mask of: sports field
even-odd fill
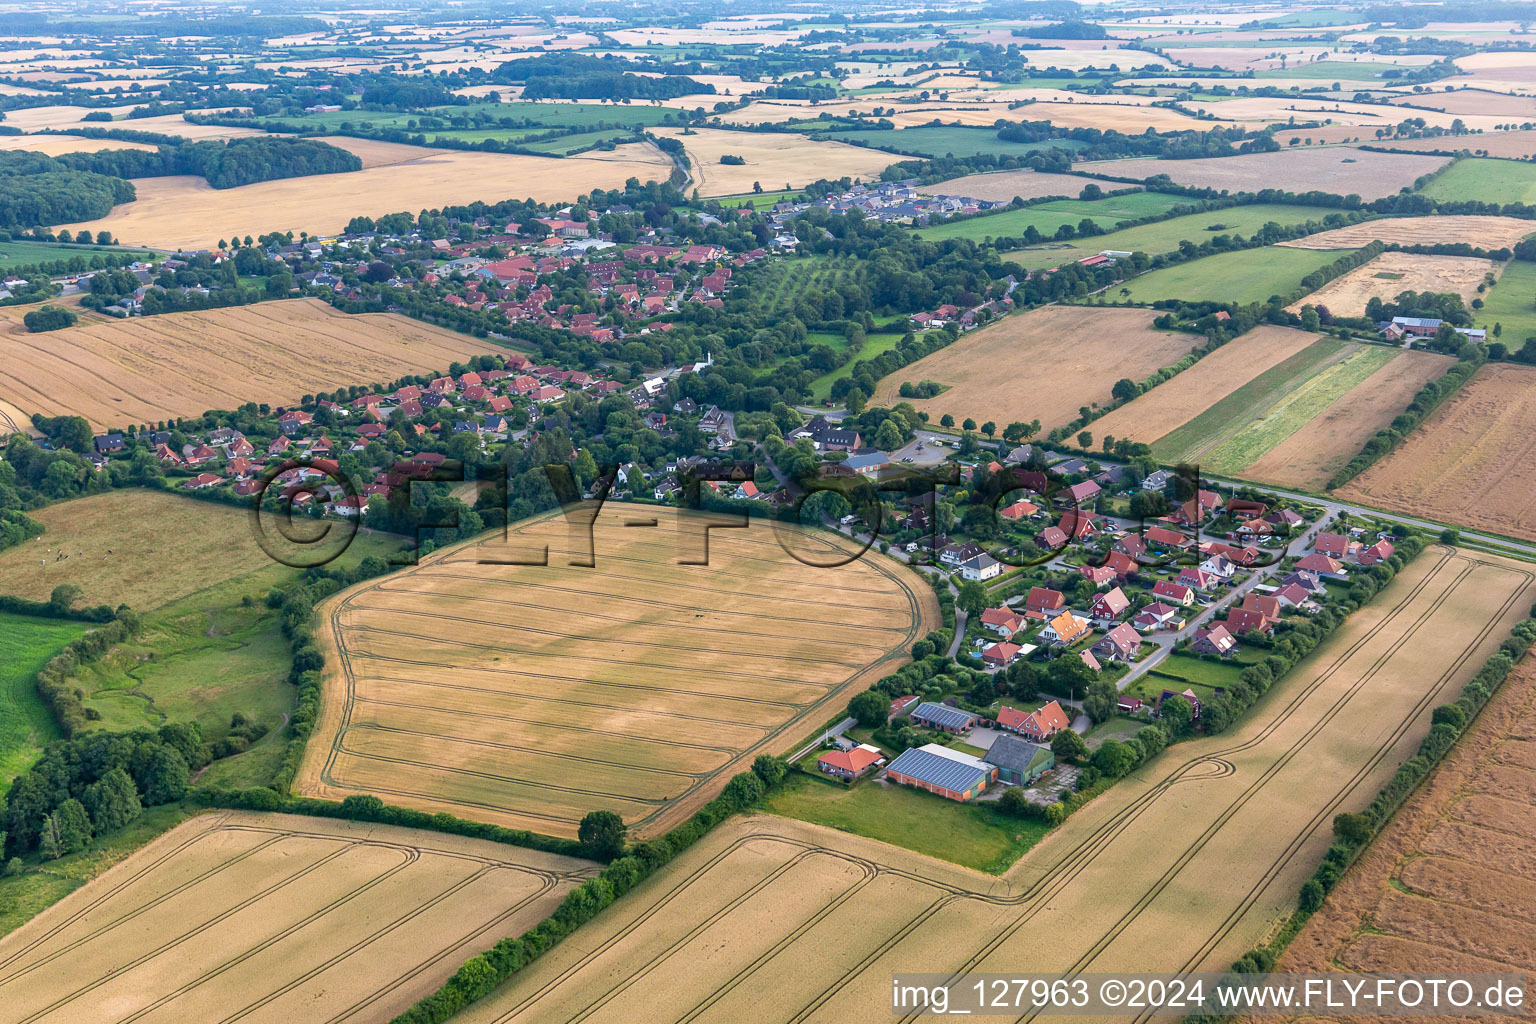
[[[1320,224],[1331,211],[1320,207],[1278,204],[1254,204],[1176,217],[1104,234],[1068,241],[1052,241],[1007,253],[1006,257],[1029,269],[1041,269],[1057,266],[1105,251],[1144,252],[1153,255],[1177,250],[1184,240],[1199,244],[1221,235],[1251,236],[1269,222],[1286,225],[1315,221]],[[1282,270],[1289,265],[1281,256],[1278,261]],[[1174,197],[1156,193],[1165,200]]]
[[[0,331],[0,398],[27,414],[82,415],[98,428],[157,422],[168,418],[200,415],[211,409],[236,409],[247,402],[296,403],[301,395],[359,381],[388,381],[409,373],[446,370],[450,363],[494,349],[489,343],[393,314],[345,314],[317,299],[301,299],[125,320],[108,320],[35,335],[18,325]]]
[[[186,821],[0,940],[0,1002],[12,1024],[92,1024],[106,1020],[210,1021],[389,1020],[441,985],[470,956],[537,923],[555,909],[567,891],[597,871],[595,864],[521,848],[430,832],[287,815],[222,812]]]
[[[88,627],[83,623],[0,613],[0,787],[8,787],[12,779],[34,763],[47,743],[59,737],[59,731],[51,713],[38,695],[35,674],[66,645],[83,634]]]
[[[1277,971],[1529,972],[1536,969],[1536,950],[1522,896],[1536,884],[1536,861],[1530,856],[1536,839],[1536,660],[1527,658],[1510,676],[1440,766],[1401,809],[1292,942]]]
[[[1396,511],[1528,539],[1536,539],[1536,368],[1506,364],[1486,364],[1391,453],[1335,492],[1341,497]]]
[[[1524,161],[1475,158],[1460,161],[1437,177],[1423,190],[1423,194],[1442,202],[1480,201],[1499,204],[1536,202],[1536,166]]]
[[[867,1020],[889,1013],[891,974],[895,970],[1016,972],[1021,948],[1035,972],[1181,971],[1224,968],[1294,908],[1296,891],[1331,841],[1330,821],[1336,812],[1361,809],[1427,730],[1430,708],[1458,690],[1532,603],[1532,574],[1526,565],[1432,548],[1282,682],[1230,734],[1181,743],[1108,791],[1050,834],[1001,878],[992,878],[836,831],[770,817],[749,818],[720,827],[583,930],[582,942],[560,946],[461,1018],[468,1024],[548,1022],[812,1021]]]
[[[1151,329],[1152,310],[1049,306],[1007,317],[993,325],[966,334],[952,344],[882,379],[872,400],[874,404],[895,405],[902,381],[933,380],[950,387],[933,399],[908,401],[937,418],[948,412],[960,423],[966,418],[995,422],[1001,427],[1011,421],[1039,419],[1045,429],[1074,420],[1080,407],[1109,403],[1113,384],[1124,376],[1136,381],[1180,360],[1194,346],[1194,336]]]
[[[732,520],[669,508],[608,505],[598,515],[590,537],[553,514],[522,522],[505,540],[499,534],[425,558],[418,567],[351,588],[321,607],[329,671],[323,716],[308,747],[296,791],[338,799],[352,792],[371,792],[403,805],[570,836],[590,809],[615,810],[641,835],[653,835],[685,819],[759,752],[783,753],[845,705],[852,692],[903,663],[908,646],[940,621],[932,589],[903,567],[874,553],[835,568],[812,567],[787,553],[784,544],[817,563],[846,560],[852,551],[826,535],[753,519],[748,529],[721,528]],[[535,560],[547,549],[549,564],[487,564],[487,560]],[[591,552],[593,567],[572,566]]]
[[[1340,258],[1343,254],[1336,251],[1318,251],[1267,246],[1222,253],[1197,259],[1138,276],[1126,283],[1132,301],[1151,302],[1161,299],[1175,299],[1193,302],[1207,301],[1243,304],[1266,301],[1273,295],[1287,296],[1299,288],[1302,278]]]

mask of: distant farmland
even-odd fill
[[[749,529],[721,529],[722,519],[671,508],[608,505],[596,521],[593,568],[572,567],[587,542],[553,514],[519,524],[506,541],[496,536],[446,550],[412,569],[354,587],[322,606],[330,672],[323,716],[308,747],[297,791],[334,798],[367,791],[403,805],[568,836],[591,809],[617,810],[640,835],[653,835],[685,819],[760,752],[783,753],[845,705],[854,691],[905,662],[909,645],[939,623],[933,591],[911,571],[873,552],[838,568],[812,568],[784,551],[785,544],[821,563],[845,560],[851,550],[830,536],[754,519]],[[549,565],[484,564],[483,559],[534,559],[547,546]],[[701,558],[706,536],[709,565],[679,565],[679,558]]]

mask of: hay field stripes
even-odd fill
[[[418,833],[444,843],[432,849],[397,840],[406,830],[328,827],[303,818],[226,813],[176,829],[192,834],[149,849],[42,916],[46,931],[1,943],[17,947],[0,958],[0,994],[24,1015],[13,1019],[20,1024],[109,1013],[122,1024],[150,1018],[188,996],[194,1018],[230,1024],[268,1009],[282,1017],[277,1001],[300,994],[311,1013],[317,993],[303,987],[385,942],[394,940],[413,961],[392,966],[376,986],[361,992],[340,984],[342,999],[353,999],[325,1019],[333,1023],[380,1011],[379,1000],[409,1003],[410,990],[426,988],[456,970],[464,950],[480,948],[532,921],[527,911],[595,873],[594,869],[556,870],[457,847],[456,839]],[[288,944],[302,951],[316,940],[301,933],[317,925],[329,941],[351,941],[302,973],[272,972],[272,988],[258,982],[247,989],[261,993],[241,1006],[226,988],[212,993],[205,986],[228,985],[253,958]],[[463,913],[462,930],[435,948],[413,929],[433,927],[426,915],[443,903],[473,897],[482,911]],[[492,908],[484,884],[509,871],[521,878],[525,890],[511,904]],[[357,911],[369,895],[395,897],[369,915],[362,930],[344,928],[332,915]],[[328,875],[360,854],[384,855],[342,875],[345,891],[324,888]],[[441,878],[412,880],[411,868],[428,869],[439,858],[450,868]],[[14,988],[31,980],[36,987],[64,990],[44,1006],[31,988]],[[236,930],[248,945],[225,958],[225,934]],[[250,918],[261,911],[278,914],[275,931]],[[129,947],[126,953],[103,953],[101,943]],[[297,840],[318,848],[307,853],[289,849]],[[162,992],[154,984],[161,979],[183,983]],[[175,969],[153,966],[161,958],[176,958]],[[241,848],[234,856],[222,857],[228,844]],[[153,946],[145,951],[134,943],[147,937]],[[143,967],[148,979],[128,980]],[[83,1011],[71,1008],[79,1000],[88,1000]],[[121,1017],[126,1002],[138,1008]],[[206,1016],[194,1011],[201,998]],[[157,884],[169,872],[169,887]],[[242,882],[242,867],[253,872]]]
[[[1230,777],[1238,773],[1232,757],[1258,747],[1299,711],[1305,702],[1388,626],[1405,626],[1404,640],[1412,639],[1467,586],[1477,586],[1472,574],[1489,562],[1444,550],[1438,560],[1378,624],[1334,655],[1326,668],[1301,690],[1285,694],[1286,702],[1260,731],[1243,742],[1188,759],[1173,768],[1142,797],[1115,813],[1054,863],[1040,868],[1040,878],[1016,895],[995,895],[948,882],[932,873],[920,873],[769,831],[753,831],[741,836],[662,895],[656,903],[514,1005],[497,1015],[475,1014],[471,1019],[506,1024],[536,1007],[544,997],[628,939],[680,897],[688,900],[692,888],[730,857],[756,843],[776,843],[797,851],[794,862],[822,854],[857,868],[922,886],[928,892],[904,901],[904,908],[917,911],[785,1019],[798,1023],[809,1019],[833,994],[853,984],[934,914],[968,903],[1021,911],[973,954],[953,967],[954,975],[985,969],[984,962],[1045,910],[1052,897],[1071,887],[1107,848],[1180,783]],[[1308,840],[1391,752],[1490,636],[1500,621],[1536,581],[1536,572],[1513,570],[1520,582],[1505,598],[1500,609],[1463,643],[1449,664],[1351,776],[1342,780],[1312,817],[1309,825],[1277,854],[1258,880],[1181,967],[1158,965],[1159,970],[1193,970],[1200,967]],[[1392,645],[1382,652],[1275,761],[1236,794],[1214,822],[1181,851],[1175,863],[1106,932],[1069,970],[1087,970],[1115,936],[1122,934],[1237,812],[1257,797],[1281,769],[1303,754],[1308,746],[1390,664],[1401,645]],[[619,988],[564,1020],[586,1021],[620,990],[633,985],[667,958],[677,955],[706,927],[745,902],[769,880],[731,900],[677,940],[654,952]],[[771,948],[701,1002],[666,1019],[693,1021],[744,981],[783,947]],[[1443,585],[1426,607],[1410,610],[1419,597]],[[850,899],[870,881],[862,880],[839,899]],[[819,914],[804,927],[808,928],[824,918]]]
[[[442,591],[413,588],[401,577],[386,577],[343,594],[328,610],[327,618],[344,688],[340,722],[317,774],[324,785],[507,814],[571,831],[581,815],[424,792],[376,781],[347,782],[339,763],[344,757],[504,786],[563,794],[593,806],[631,806],[626,818],[634,830],[651,828],[687,809],[731,768],[793,739],[859,679],[906,657],[905,649],[921,635],[925,605],[907,575],[877,559],[862,560],[896,585],[908,606],[904,626],[842,625],[841,652],[865,652],[834,661],[776,651],[731,653],[733,667],[707,666],[709,680],[730,680],[731,690],[649,681],[623,669],[688,672],[695,669],[641,660],[636,649],[655,656],[677,651],[703,662],[720,627],[671,621],[664,628],[681,643],[623,637],[623,657],[582,650],[581,663],[608,667],[583,679],[557,670],[578,645],[603,645],[603,629],[558,628],[448,613],[442,606]],[[628,742],[628,749],[655,760],[649,764],[604,755],[602,750],[573,750],[434,731],[364,720],[357,713],[365,706],[408,714],[503,722],[559,734],[577,724],[557,718],[561,706],[578,709],[587,717],[610,714],[650,724],[641,732],[605,729],[581,720],[580,732]],[[463,750],[478,763],[493,763],[498,753],[573,761],[616,780],[636,774],[653,778],[652,792],[615,794],[609,786],[490,771],[369,749],[369,735],[410,737]],[[703,607],[661,597],[672,584],[653,579],[637,568],[657,564],[649,559],[604,551],[598,566],[584,571],[584,579],[601,581],[607,603],[594,612],[590,601],[576,614],[612,625],[633,624],[653,610],[680,615]],[[499,596],[452,594],[462,604],[535,612],[594,597],[592,590],[453,571],[453,567],[471,561],[462,548],[429,562],[433,580],[456,581]],[[361,649],[358,641],[382,637],[432,648],[514,655],[516,668],[474,665],[475,676],[497,678],[495,689],[411,674],[410,669],[442,670],[443,661]],[[722,606],[743,590],[690,582],[686,591],[715,599],[709,615],[743,619],[746,626],[729,630],[732,638],[765,643],[804,640],[804,617]],[[555,718],[380,697],[360,685],[365,674],[369,682],[434,689],[464,698],[507,697],[549,708]],[[889,589],[842,586],[831,577],[824,586],[794,585],[850,600],[797,599],[796,606],[817,605],[836,617],[860,607],[857,595],[891,594]],[[612,697],[583,697],[515,685],[518,679],[581,685]],[[736,744],[655,735],[678,729],[736,733]],[[710,579],[771,586],[775,579],[711,566]],[[454,640],[399,622],[402,617],[466,627]],[[754,695],[742,690],[769,677],[784,680],[781,694]],[[348,621],[355,612],[388,612],[391,627]],[[730,562],[782,567],[784,561],[731,551]],[[463,638],[462,632],[489,629],[513,638],[488,642]],[[588,552],[549,544],[550,565]],[[830,681],[819,681],[809,670],[830,663],[844,671]],[[414,597],[439,599],[431,611],[400,606]],[[617,593],[630,584],[653,588],[643,597]],[[690,755],[693,765],[668,765],[669,753]],[[724,709],[753,709],[753,717],[727,718]],[[672,697],[701,705],[691,710],[665,704]],[[611,614],[615,605],[636,605],[636,615]],[[828,550],[838,550],[818,535],[805,535]],[[716,535],[713,546],[721,554],[730,544]],[[555,512],[531,522],[550,522]]]
[[[18,329],[0,334],[0,351],[6,358],[0,373],[0,396],[27,412],[85,415],[97,427],[199,414],[216,407],[234,408],[249,400],[290,401],[320,385],[373,375],[396,376],[403,372],[445,368],[448,363],[490,349],[469,337],[388,314],[362,314],[354,318],[312,299],[258,303],[253,305],[78,326],[63,331],[32,335]]]

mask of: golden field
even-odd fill
[[[64,226],[94,230],[105,228],[126,243],[173,249],[211,248],[232,233],[256,235],[272,231],[305,231],[321,235],[341,232],[352,217],[484,201],[531,198],[543,201],[569,200],[595,188],[622,188],[626,179],[666,180],[672,163],[652,145],[635,143],[611,151],[560,158],[479,152],[437,150],[415,147],[416,157],[349,172],[276,180],[216,191],[200,176],[171,176],[136,179],[137,200],[119,206],[99,220]]]
[[[1049,306],[1006,317],[992,325],[967,333],[948,346],[882,379],[871,403],[889,406],[904,400],[937,418],[949,412],[959,424],[966,418],[995,421],[1000,429],[1010,421],[1040,419],[1044,430],[1075,419],[1081,406],[1108,403],[1114,383],[1123,376],[1139,381],[1164,366],[1176,363],[1194,347],[1192,336],[1152,329],[1153,311],[1141,309],[1103,309],[1072,306]],[[900,383],[932,380],[948,386],[938,397],[924,400],[900,399]]]
[[[0,399],[27,414],[82,415],[97,427],[152,423],[174,417],[198,415],[213,408],[234,409],[247,402],[296,403],[302,395],[362,381],[386,382],[409,373],[446,370],[450,363],[493,349],[488,343],[393,314],[347,315],[314,298],[120,320],[109,319],[36,335],[17,324],[0,331]]]
[[[567,891],[598,870],[589,862],[440,833],[289,815],[224,812],[199,816],[173,829],[0,940],[0,999],[8,1020],[90,1024],[106,1020],[203,1021],[388,1020],[442,985],[464,960],[506,936],[520,934],[554,911]]]
[[[654,835],[684,820],[760,753],[786,753],[862,687],[904,663],[908,646],[939,623],[932,590],[907,569],[873,552],[837,568],[808,567],[781,546],[810,552],[816,562],[849,557],[842,541],[754,518],[747,529],[722,529],[725,520],[673,508],[608,504],[596,517],[590,550],[585,533],[552,513],[517,525],[506,538],[494,535],[432,555],[412,569],[351,588],[321,606],[321,641],[328,652],[325,702],[294,791],[335,800],[356,792],[376,793],[392,803],[559,835],[574,835],[580,818],[591,809],[615,810],[642,836]],[[708,565],[677,564],[703,555],[707,543]],[[539,559],[547,551],[548,564],[499,564]],[[594,566],[571,565],[590,553]]]
[[[681,855],[597,920],[457,1019],[467,1024],[546,1024],[550,1022],[829,1022],[870,1019],[889,1012],[891,975],[894,971],[953,972],[1174,972],[1222,969],[1293,909],[1297,890],[1331,841],[1331,815],[1363,807],[1427,730],[1430,706],[1450,698],[1531,605],[1532,573],[1520,564],[1433,547],[1288,677],[1230,734],[1181,743],[1108,791],[1050,834],[1001,878],[989,877],[836,831],[762,815],[726,824]]]
[[[691,186],[705,196],[732,195],[752,192],[754,183],[760,183],[765,191],[801,186],[818,179],[848,177],[867,180],[877,179],[882,169],[901,158],[885,152],[833,142],[817,142],[799,134],[742,132],[703,128],[685,136],[680,128],[657,127],[650,130],[656,135],[676,138],[683,142],[690,161]],[[721,165],[721,155],[742,156],[746,162],[741,165]]]

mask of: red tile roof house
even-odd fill
[[[1110,590],[1099,594],[1089,608],[1089,615],[1097,623],[1104,626],[1118,621],[1129,607],[1130,601],[1118,586]]]
[[[1106,586],[1117,578],[1116,570],[1108,566],[1096,567],[1084,565],[1079,567],[1078,572],[1098,588]]]
[[[1183,627],[1184,620],[1180,618],[1176,607],[1158,601],[1143,608],[1130,622],[1140,632],[1152,632],[1158,629],[1178,629]]]
[[[1059,507],[1080,507],[1100,494],[1102,490],[1098,484],[1092,481],[1085,481],[1062,489],[1054,499]]]
[[[221,476],[211,473],[202,473],[189,480],[183,485],[185,489],[204,489],[222,484],[224,480]]]
[[[1250,593],[1245,596],[1242,608],[1248,610],[1257,611],[1272,623],[1280,621],[1282,609],[1280,602],[1276,596]]]
[[[1135,661],[1141,641],[1140,637],[1129,623],[1122,623],[1112,629],[1090,648],[1098,655],[1127,663]]]
[[[1066,533],[1056,526],[1049,526],[1038,534],[1035,539],[1037,544],[1047,551],[1058,551],[1065,547],[1069,539]]]
[[[878,749],[868,745],[859,745],[847,751],[836,750],[824,752],[818,759],[818,768],[825,774],[848,781],[856,779],[874,768],[884,764],[883,754]]]
[[[1301,559],[1296,564],[1297,569],[1315,572],[1324,577],[1341,580],[1348,578],[1348,572],[1340,562],[1326,555],[1314,551]]]
[[[1366,567],[1371,567],[1391,557],[1395,552],[1394,546],[1385,539],[1381,539],[1376,544],[1363,548],[1357,552],[1357,560],[1360,565]]]
[[[991,668],[1000,668],[1012,663],[1018,656],[1023,648],[1019,645],[1008,642],[998,642],[985,649],[981,656],[984,665]]]
[[[1007,706],[1000,706],[997,717],[998,727],[1008,731],[1016,732],[1037,743],[1046,742],[1060,732],[1070,727],[1070,719],[1057,701],[1053,700],[1036,711],[1027,714]]]
[[[1006,520],[1015,521],[1033,516],[1039,511],[1039,507],[1026,500],[1021,499],[1004,508],[999,513],[1000,517]]]
[[[1314,550],[1328,556],[1338,559],[1342,559],[1359,547],[1358,543],[1340,534],[1324,532],[1319,533],[1314,543]]]
[[[1194,539],[1181,532],[1167,528],[1154,526],[1147,529],[1144,535],[1147,542],[1153,546],[1169,547],[1181,550],[1189,547],[1194,543]]]
[[[1193,588],[1187,585],[1164,580],[1159,580],[1153,585],[1152,592],[1156,597],[1181,607],[1188,607],[1194,603],[1195,597]]]
[[[1027,621],[1026,616],[1005,606],[985,610],[981,613],[980,620],[983,626],[1004,637],[1009,637],[1016,633],[1024,627]]]
[[[1262,612],[1252,609],[1238,608],[1229,610],[1225,622],[1226,627],[1229,632],[1239,635],[1249,632],[1257,632],[1267,634],[1273,630],[1273,624]]]
[[[1066,607],[1066,599],[1062,593],[1053,589],[1040,587],[1032,587],[1027,596],[1025,606],[1025,614],[1028,618],[1039,619],[1051,618]]]
[[[1186,567],[1180,573],[1177,582],[1196,591],[1209,592],[1219,585],[1221,581],[1218,577],[1197,567]]]

